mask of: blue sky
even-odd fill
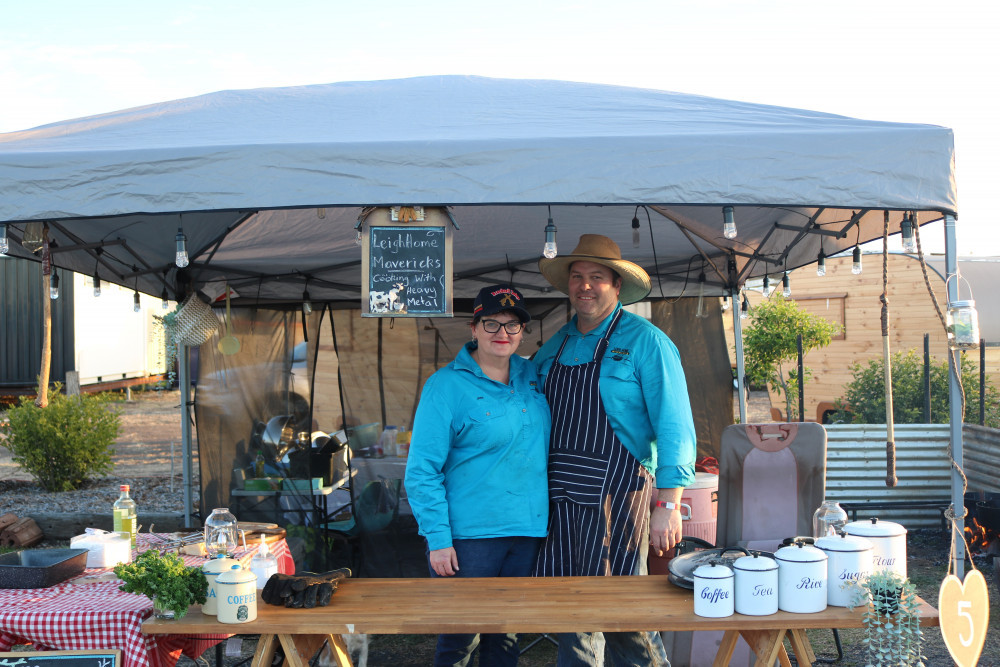
[[[503,2],[350,2],[336,0],[277,3],[252,0],[154,3],[46,0],[33,3],[2,1],[3,28],[0,32],[0,133],[51,122],[221,90],[444,74],[466,74],[518,78],[549,78],[644,87],[816,110],[869,119],[942,125],[955,130],[959,215],[959,253],[1000,254],[993,193],[1000,134],[995,117],[996,78],[1000,65],[1000,6],[982,0],[945,3],[843,0],[836,3],[717,1],[676,2],[507,0]],[[937,224],[925,234],[928,246],[941,238]]]

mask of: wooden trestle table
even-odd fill
[[[637,577],[456,578],[422,579],[352,579],[342,582],[328,606],[311,609],[291,609],[258,603],[256,621],[236,625],[224,624],[194,608],[181,620],[150,619],[141,626],[145,634],[215,634],[220,633],[261,634],[252,667],[269,667],[278,642],[283,647],[287,666],[304,667],[326,640],[340,665],[351,665],[341,634],[358,633],[376,634],[501,633],[547,633],[601,631],[725,631],[714,666],[727,666],[738,637],[743,636],[757,656],[757,666],[791,665],[782,643],[787,635],[799,666],[812,664],[815,659],[804,630],[815,628],[862,628],[862,610],[832,607],[815,614],[778,613],[767,616],[736,615],[718,619],[700,617],[693,614],[693,592],[671,584],[666,576]],[[921,599],[921,625],[938,626],[938,611]]]

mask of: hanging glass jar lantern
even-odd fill
[[[238,532],[237,521],[234,515],[226,508],[215,508],[204,522],[204,534],[206,551],[211,559],[219,555],[228,556],[233,554],[237,546]]]
[[[975,302],[972,298],[971,286],[958,272],[949,276],[946,282],[946,290],[948,282],[955,277],[962,279],[969,288],[970,299],[966,300],[957,300],[949,302],[946,318],[947,342],[950,350],[965,350],[978,348],[980,341],[980,333],[978,319],[978,314],[975,308]]]

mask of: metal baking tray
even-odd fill
[[[70,548],[43,548],[10,552],[0,555],[0,589],[20,589],[43,588],[55,585],[83,572],[86,566],[88,549]]]

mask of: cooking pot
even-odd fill
[[[267,423],[261,435],[261,441],[268,459],[273,462],[280,462],[289,451],[298,446],[296,438],[296,423],[292,415],[282,415],[271,418]]]
[[[870,521],[857,521],[848,523],[844,527],[844,531],[851,535],[863,537],[869,540],[873,546],[873,571],[887,570],[896,572],[903,578],[907,578],[906,549],[906,530],[902,525],[889,521],[881,521],[877,518],[871,518]]]
[[[716,559],[712,559],[693,570],[694,592],[694,613],[699,616],[713,618],[718,618],[730,616],[734,613],[734,573],[730,566]]]
[[[860,589],[859,585],[873,570],[873,545],[867,538],[842,533],[829,535],[817,539],[815,545],[827,554],[828,590],[827,602],[830,606],[850,607]]]
[[[797,613],[814,613],[822,611],[827,607],[827,555],[816,547],[803,541],[797,541],[793,544],[779,548],[775,554],[775,558],[778,564],[778,602],[780,610]]]
[[[761,552],[751,552],[751,554],[737,559],[733,564],[734,571],[735,611],[740,614],[761,616],[773,614],[778,611],[778,565],[772,557],[762,556]]]
[[[667,564],[668,572],[668,580],[675,585],[688,589],[694,589],[694,570],[700,566],[712,560],[716,560],[719,564],[729,565],[741,556],[749,555],[748,551],[740,547],[718,548],[702,539],[691,537],[685,537],[675,548],[675,554]],[[770,555],[762,552],[766,556]]]
[[[995,532],[1000,532],[1000,499],[994,498],[975,502],[975,518],[982,527]]]

